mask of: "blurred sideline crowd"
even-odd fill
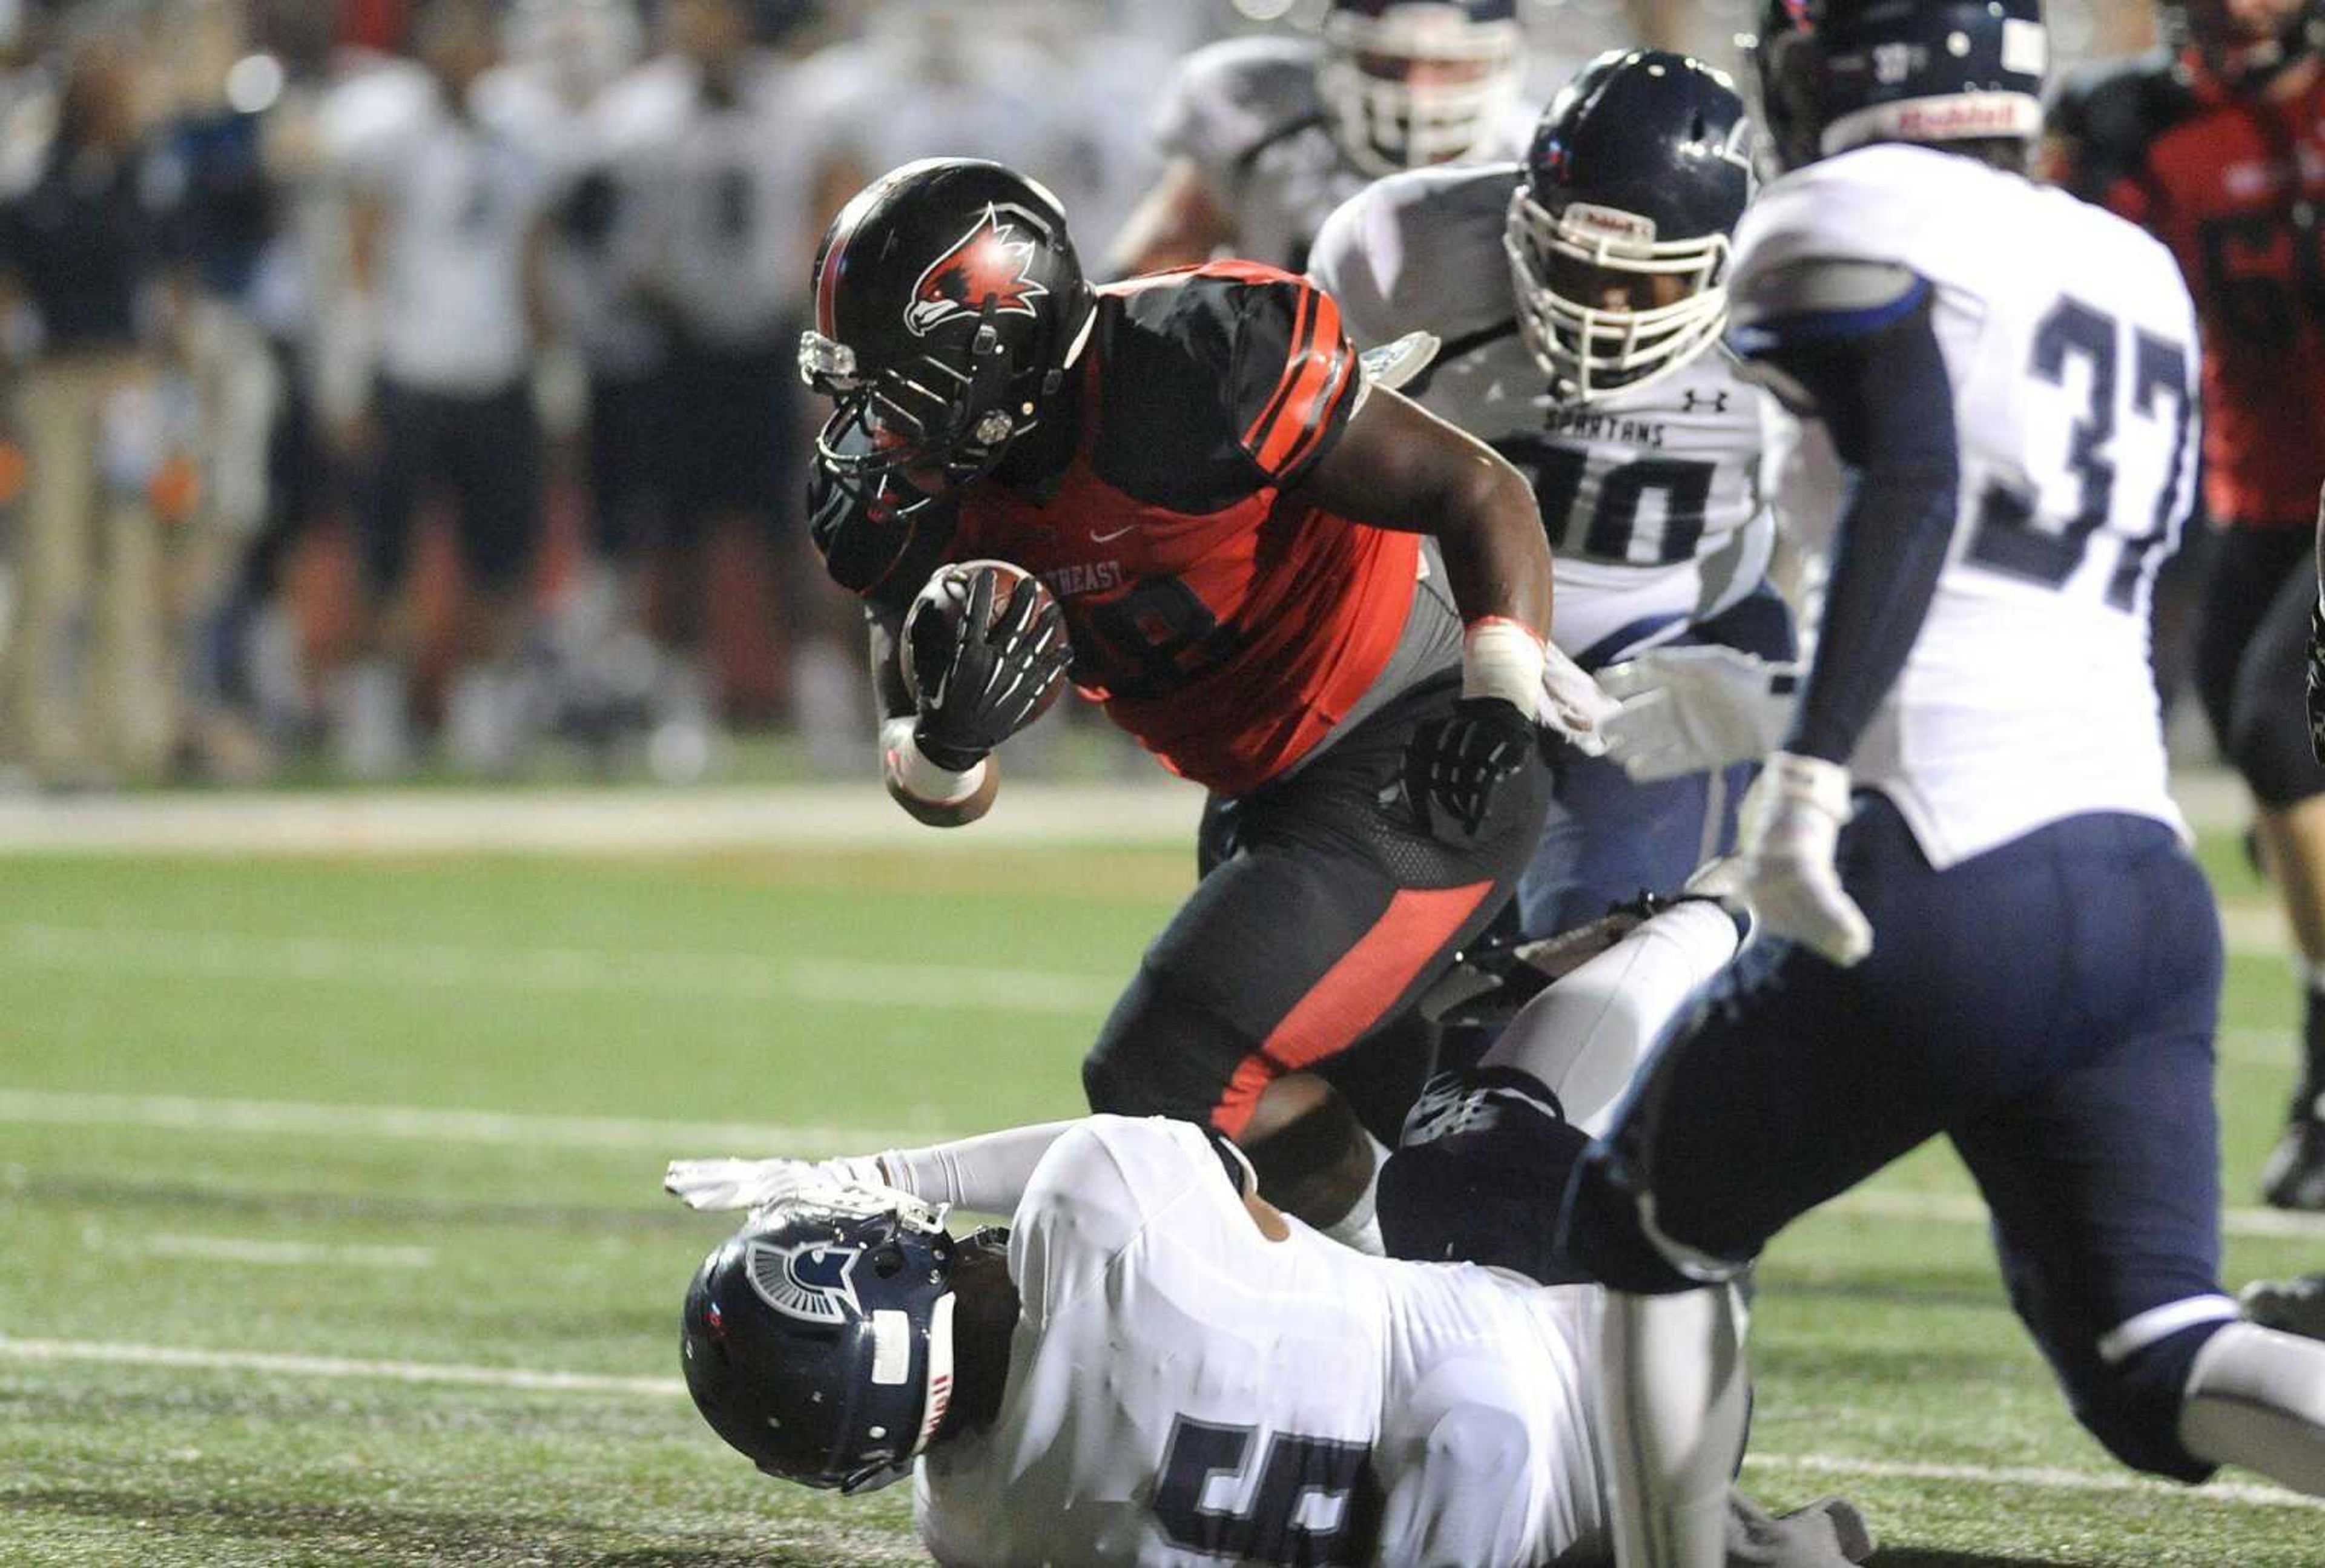
[[[257,783],[292,765],[375,781],[431,765],[476,777],[520,776],[553,744],[610,773],[684,781],[714,770],[729,725],[787,725],[817,770],[856,771],[871,749],[857,617],[815,562],[798,515],[813,421],[793,365],[810,257],[829,217],[872,175],[913,157],[957,152],[996,157],[1042,177],[1062,198],[1086,255],[1101,255],[1157,172],[1149,108],[1185,51],[1286,6],[927,0],[0,0],[0,775],[63,790],[183,779]],[[1595,50],[1642,34],[1723,57],[1735,18],[1715,0],[1635,6],[1572,0],[1535,30],[1542,95]],[[2070,4],[2090,43],[2117,41]]]
[[[816,237],[848,194],[894,162],[966,147],[1044,172],[1096,234],[1116,223],[1148,176],[1142,105],[1200,27],[1107,28],[1094,8],[1025,4],[838,8],[757,0],[148,0],[0,8],[0,361],[7,382],[0,486],[0,768],[52,788],[190,778],[254,782],[303,756],[358,780],[394,777],[432,759],[463,775],[512,775],[549,739],[577,744],[607,767],[685,780],[714,765],[724,724],[789,721],[819,768],[855,767],[870,751],[857,614],[812,560],[796,517],[811,425],[794,368],[801,296]]]

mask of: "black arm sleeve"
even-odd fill
[[[1805,401],[1825,422],[1855,483],[1839,528],[1815,654],[1787,751],[1844,764],[1900,671],[1926,617],[1945,562],[1958,505],[1959,461],[1950,381],[1931,324],[1931,286],[1914,276],[1907,292],[1880,307],[1769,317],[1739,333],[1740,347],[1757,364],[1772,368],[1792,401]]]

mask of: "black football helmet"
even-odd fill
[[[1491,132],[1497,116],[1514,99],[1522,70],[1522,36],[1514,0],[1334,0],[1323,23],[1324,53],[1317,83],[1344,154],[1360,170],[1375,176],[1454,160],[1472,153]]]
[[[1778,167],[1786,171],[1875,141],[1930,144],[1975,140],[2032,140],[2040,134],[2049,42],[2038,0],[1767,0],[1758,32],[1747,44],[1759,93],[1761,122]]]
[[[1562,400],[1574,402],[1643,386],[1676,371],[1718,340],[1728,316],[1725,281],[1730,235],[1751,194],[1750,124],[1728,76],[1687,55],[1655,50],[1617,49],[1592,60],[1556,97],[1537,123],[1510,206],[1505,234],[1523,338]]]
[[[858,1491],[900,1480],[943,1422],[953,1387],[951,1276],[967,1251],[996,1245],[1001,1231],[981,1231],[958,1241],[945,1230],[943,1211],[889,1188],[836,1186],[792,1197],[754,1214],[750,1225],[710,1253],[689,1287],[681,1321],[682,1367],[695,1406],[719,1436],[769,1474],[812,1487]]]
[[[996,162],[946,157],[908,163],[877,179],[844,207],[823,237],[813,268],[816,327],[802,335],[800,369],[808,385],[838,404],[818,440],[819,459],[836,481],[887,515],[907,515],[990,470],[1015,440],[1037,425],[1088,337],[1094,302],[1056,199],[1039,183]]]

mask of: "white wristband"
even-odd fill
[[[1462,663],[1462,699],[1496,698],[1506,700],[1532,718],[1541,704],[1545,656],[1544,640],[1524,624],[1505,617],[1489,616],[1469,622],[1465,631]]]
[[[907,715],[885,720],[881,733],[884,770],[886,779],[898,789],[915,799],[930,804],[949,805],[969,799],[980,789],[988,769],[988,759],[981,758],[965,773],[947,769],[933,762],[921,750],[912,736],[918,719]]]

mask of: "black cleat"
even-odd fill
[[[2263,1169],[2263,1200],[2273,1208],[2310,1212],[2325,1212],[2325,1122],[2305,1105],[2302,1113],[2293,1120]]]
[[[2259,1326],[2318,1340],[2325,1340],[2325,1274],[2314,1274],[2286,1280],[2266,1280],[2252,1282],[2239,1294],[2238,1302],[2246,1319]]]

